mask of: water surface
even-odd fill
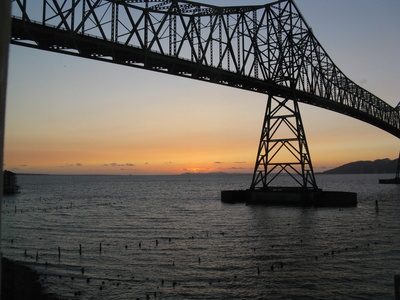
[[[154,176],[17,176],[22,189],[20,195],[3,197],[2,250],[4,256],[23,262],[40,272],[48,292],[55,293],[62,299],[309,299],[394,299],[393,276],[400,273],[400,186],[379,185],[377,179],[391,175],[317,175],[318,186],[326,190],[354,191],[358,193],[358,206],[354,208],[315,208],[235,205],[220,203],[220,190],[247,188],[252,180],[250,175]]]

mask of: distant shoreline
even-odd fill
[[[383,159],[378,159],[374,161],[359,161],[347,163],[338,167],[334,168],[325,171],[313,172],[316,174],[330,175],[349,174],[389,174],[396,173],[396,168],[398,159],[391,160],[387,158]],[[212,176],[224,175],[230,176],[245,175],[250,176],[254,173],[242,173],[220,172],[201,172],[197,173],[193,172],[184,172],[186,173],[172,174],[56,174],[34,173],[15,173],[16,175],[21,176],[205,176],[203,175]]]
[[[83,176],[81,177],[90,176],[99,176],[97,177],[105,176],[132,177],[136,177],[143,176],[141,177],[152,176],[187,176],[191,176],[195,177],[200,176],[241,176],[243,175],[248,176],[252,176],[252,173],[215,173],[209,172],[211,173],[192,173],[170,174],[45,174],[23,173],[16,173],[17,176]],[[315,175],[363,175],[386,174],[395,174],[395,171],[391,172],[369,172],[365,173],[355,172],[345,172],[341,173],[325,171],[314,172]],[[290,176],[286,174],[282,174],[282,175]],[[271,173],[274,174],[276,173]]]
[[[214,172],[210,172],[208,173],[191,173],[169,174],[47,174],[25,173],[15,173],[16,175],[27,176],[193,176],[212,175],[216,175],[214,176],[223,175],[252,175],[252,173],[234,173]]]
[[[48,174],[32,173],[14,173],[17,175],[28,175],[32,176],[30,175],[37,176],[49,176],[52,174]]]

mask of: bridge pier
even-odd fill
[[[303,125],[298,104],[296,99],[281,98],[269,95],[266,110],[251,187],[246,190],[221,191],[221,201],[230,203],[245,202],[249,204],[280,205],[311,206],[355,206],[357,202],[357,193],[324,191],[317,187]]]
[[[357,194],[350,192],[324,191],[320,189],[316,190],[304,190],[287,187],[281,187],[281,188],[262,190],[253,190],[249,189],[245,190],[233,190],[221,191],[221,201],[227,203],[242,203],[258,205],[298,206],[330,207],[351,207],[357,205]]]

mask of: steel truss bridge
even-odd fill
[[[24,46],[161,72],[247,90],[268,95],[267,111],[261,136],[252,188],[260,184],[267,187],[272,170],[289,173],[293,170],[301,175],[300,184],[315,186],[310,158],[297,102],[302,102],[344,114],[371,124],[400,138],[400,106],[393,107],[350,80],[335,64],[320,44],[293,1],[283,0],[259,6],[223,7],[181,0],[12,0],[12,25],[11,44]],[[281,148],[285,149],[295,156],[296,162],[272,162]],[[276,138],[275,134],[280,126],[286,126],[295,137]],[[289,107],[288,102],[293,102],[295,107]],[[273,100],[277,105],[273,110]],[[300,170],[295,166],[300,164]]]

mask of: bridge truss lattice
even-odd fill
[[[303,176],[298,181],[302,187],[316,187],[311,162],[298,108],[298,102],[310,104],[351,116],[376,126],[400,138],[400,106],[393,107],[353,82],[337,67],[317,39],[292,0],[282,0],[263,5],[235,7],[222,7],[181,0],[13,0],[11,43],[20,45],[166,73],[267,94],[269,100],[254,173],[252,188],[259,184],[267,186],[272,173],[279,165],[281,173],[293,169],[295,175]],[[295,120],[292,127],[296,140],[281,138],[277,141],[271,134],[277,124],[289,124],[293,116]],[[274,150],[284,148],[294,155],[296,162],[285,164],[272,162]],[[290,110],[290,116],[278,117],[271,106],[271,99],[278,102],[278,107]],[[293,101],[294,108],[288,109],[288,100]],[[282,145],[275,148],[276,142]],[[300,172],[296,165],[301,165]]]
[[[339,112],[367,122],[400,137],[400,110],[390,105],[351,81],[334,63],[315,37],[292,0],[284,0],[258,6],[220,7],[181,0],[38,0],[34,1],[13,0],[12,43],[32,47],[158,71],[269,94],[295,98],[299,101]]]

